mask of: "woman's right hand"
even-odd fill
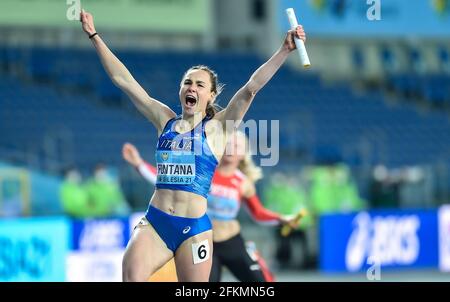
[[[80,14],[80,20],[82,24],[82,28],[85,33],[90,36],[91,35],[95,33],[96,33],[95,27],[94,25],[93,16],[89,13],[82,9],[82,10]]]
[[[137,167],[143,163],[143,159],[141,158],[139,153],[136,147],[133,145],[129,143],[125,143],[123,146],[122,151],[123,158],[132,165],[137,168]]]

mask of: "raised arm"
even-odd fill
[[[253,182],[247,179],[245,179],[242,185],[242,191],[243,201],[249,211],[251,215],[254,220],[260,223],[276,225],[280,223],[281,216],[280,215],[265,208],[262,204],[256,192],[255,186]]]
[[[92,15],[83,10],[80,14],[80,19],[84,32],[89,35],[105,70],[115,86],[116,86],[128,95],[140,112],[157,128],[160,133],[168,120],[176,115],[169,107],[149,96],[147,93],[133,77],[126,67],[124,65],[110,50],[98,34],[94,35],[96,32]]]
[[[150,183],[155,184],[157,175],[156,168],[142,159],[139,152],[135,146],[129,143],[124,143],[122,150],[122,155],[124,159],[138,171],[140,175]]]
[[[157,177],[157,172],[156,167],[155,167],[147,162],[143,161],[137,168],[137,170],[142,177],[150,183],[154,185],[155,183],[156,185]]]
[[[281,215],[277,213],[271,211],[265,208],[258,197],[254,183],[247,179],[243,185],[243,200],[253,219],[260,223],[274,225],[284,225],[286,224],[293,228],[297,227],[299,222],[295,220],[295,215]]]
[[[284,41],[280,48],[274,53],[272,57],[254,72],[247,83],[241,88],[237,92],[230,101],[227,107],[216,115],[216,118],[224,124],[227,120],[231,120],[235,121],[242,120],[250,105],[258,91],[262,89],[279,69],[285,61],[289,54],[291,52],[296,49],[294,39],[294,35],[299,38],[306,41],[305,33],[301,25],[294,30],[289,30],[287,33]]]

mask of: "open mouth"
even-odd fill
[[[185,99],[186,105],[189,107],[194,107],[196,105],[197,101],[197,100],[194,96],[190,95],[187,95]]]

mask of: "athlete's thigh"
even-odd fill
[[[152,274],[164,265],[169,260],[173,257],[173,253],[166,245],[151,225],[147,222],[146,224],[137,226],[134,231],[127,245],[123,260],[123,277],[124,281],[146,281],[149,277]]]
[[[211,269],[213,248],[212,239],[212,229],[194,236],[184,241],[177,250],[175,254],[175,260],[177,271],[178,280],[181,282],[208,282]]]

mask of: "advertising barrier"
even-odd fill
[[[20,219],[4,219],[0,220],[0,281],[65,281],[65,266],[66,256],[70,246],[70,241],[71,227],[69,221],[65,218],[24,218]]]
[[[0,15],[0,25],[17,26],[71,27],[80,27],[79,21],[73,21],[79,17],[79,10],[83,8],[94,15],[95,24],[98,29],[137,30],[184,33],[204,33],[210,29],[211,19],[210,0],[92,0],[2,0]]]
[[[122,259],[125,248],[129,238],[129,222],[128,218],[115,218],[113,219],[100,219],[76,220],[72,222],[72,243],[73,249],[68,253],[67,260],[67,281],[78,282],[118,282],[122,280]]]
[[[450,37],[450,4],[439,5],[438,2],[444,3],[446,1],[414,0],[415,1],[405,0],[334,0],[330,1],[318,0],[299,1],[281,0],[278,9],[278,24],[282,33],[289,27],[285,14],[285,9],[291,7],[295,9],[300,24],[304,25],[309,37],[321,36],[350,37],[404,37],[408,36],[421,37]]]
[[[439,224],[439,267],[441,271],[446,272],[450,272],[450,205],[445,205],[440,208],[438,212]]]
[[[377,264],[382,268],[438,268],[438,226],[436,210],[411,211],[407,210],[393,210],[391,211],[373,211],[350,214],[325,215],[320,218],[320,270],[330,272],[340,272],[344,271],[351,272],[365,271]]]
[[[71,220],[62,217],[5,219],[0,220],[0,281],[33,281],[118,282],[122,280],[122,258],[132,230],[144,213],[136,213],[129,217],[101,219]],[[319,229],[320,249],[320,269],[324,272],[367,272],[375,266],[385,269],[411,269],[424,268],[439,269],[444,272],[450,272],[450,204],[434,210],[415,210],[364,211],[360,213],[323,215],[320,219]],[[173,281],[174,273],[173,263],[153,275],[150,281]]]

